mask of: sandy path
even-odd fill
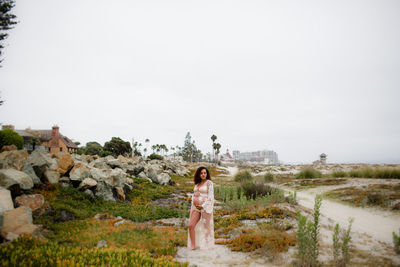
[[[392,232],[398,232],[400,225],[400,214],[371,208],[363,208],[353,207],[329,200],[325,199],[322,201],[321,212],[322,215],[338,223],[343,227],[347,227],[349,218],[354,218],[354,220],[352,228],[354,232],[370,235],[374,240],[385,242],[388,244],[392,245]],[[297,192],[298,203],[302,206],[311,209],[314,207],[314,200],[316,195],[331,189],[338,188],[336,187],[325,187],[319,188],[310,189],[305,191]]]

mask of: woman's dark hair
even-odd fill
[[[202,179],[201,180],[200,174],[203,169],[205,169],[207,173],[207,178],[205,179],[210,180],[211,180],[211,176],[209,170],[205,167],[201,166],[203,167],[199,167],[196,171],[194,175],[194,183],[197,184],[201,183]]]

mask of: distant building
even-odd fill
[[[236,160],[230,155],[228,148],[226,152],[226,153],[220,156],[220,160],[223,162],[232,163]]]
[[[36,147],[42,147],[47,151],[52,153],[65,152],[74,153],[78,151],[78,147],[72,140],[67,137],[60,134],[58,125],[53,126],[51,130],[34,130],[28,128],[24,130],[15,130],[13,125],[3,125],[1,129],[9,128],[13,130],[23,137],[24,141],[24,148],[27,150],[32,150],[35,148],[32,144],[32,138],[39,138],[40,144]]]
[[[232,153],[234,153],[234,159],[237,160],[250,162],[262,164],[279,164],[278,154],[275,152],[271,150],[266,150],[250,152],[241,152],[237,150],[236,150]]]
[[[318,165],[320,164],[325,165],[326,163],[327,155],[324,153],[323,152],[320,156],[320,160],[317,160],[313,162],[314,165]]]

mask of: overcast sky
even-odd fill
[[[242,1],[171,1],[122,1],[82,0],[78,1],[40,0],[18,0],[13,11],[19,22],[9,33],[0,75],[1,98],[6,101],[0,108],[0,123],[13,124],[18,129],[50,129],[52,125],[58,124],[62,134],[82,143],[97,141],[102,144],[114,135],[128,141],[133,137],[142,142],[149,137],[151,144],[164,143],[170,146],[183,145],[185,135],[189,131],[203,153],[211,151],[211,135],[216,134],[224,152],[228,149],[246,151],[269,149],[277,152],[280,160],[290,163],[311,163],[323,152],[328,155],[328,162],[349,162],[400,163],[400,1],[377,0],[287,1],[282,0]]]

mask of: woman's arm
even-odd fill
[[[207,186],[207,197],[203,204],[201,205],[206,213],[212,213],[213,211],[214,199],[214,195],[213,184],[209,179]]]

